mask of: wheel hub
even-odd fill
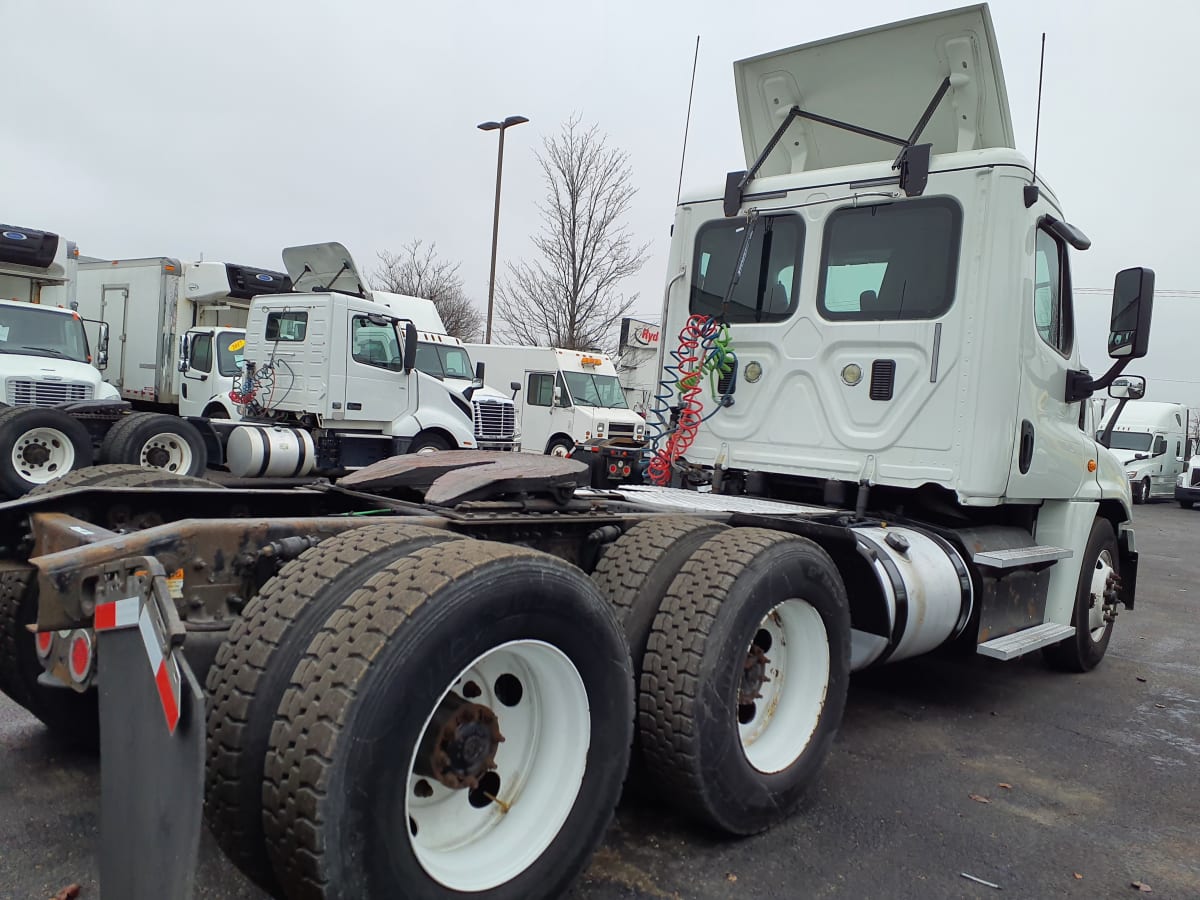
[[[739,705],[745,706],[753,704],[755,700],[761,698],[763,685],[770,681],[767,675],[767,667],[770,661],[763,648],[757,643],[751,643],[744,665],[738,700]]]
[[[43,444],[38,442],[34,442],[26,445],[22,450],[22,457],[27,464],[33,467],[39,467],[44,465],[50,460],[50,450]]]
[[[451,789],[478,788],[481,775],[496,767],[495,754],[504,738],[500,731],[497,717],[489,707],[467,701],[458,695],[451,692],[440,706],[426,734],[427,739],[418,757],[417,772],[431,776]]]
[[[170,462],[170,452],[161,447],[154,447],[146,452],[145,459],[149,466],[157,468],[163,468]]]

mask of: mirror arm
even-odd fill
[[[1104,431],[1099,438],[1099,443],[1104,447],[1109,448],[1111,443],[1111,435],[1125,405],[1129,402],[1129,398],[1124,398],[1120,400]]]
[[[1132,360],[1131,356],[1115,361],[1107,372],[1098,379],[1092,379],[1088,372],[1080,370],[1068,370],[1066,375],[1065,402],[1070,403],[1090,398],[1097,391],[1107,389],[1128,365]]]

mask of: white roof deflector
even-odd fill
[[[282,254],[284,263],[295,292],[334,291],[360,296],[368,296],[367,285],[360,275],[351,256],[344,246],[336,242],[328,242],[309,245],[285,248]]]
[[[739,61],[733,66],[746,162],[751,167],[793,108],[907,141],[947,77],[951,83],[914,143],[932,145],[932,154],[1015,145],[1002,70],[988,8],[982,4],[861,31]],[[803,117],[796,117],[756,174],[762,176],[896,159],[899,146]]]

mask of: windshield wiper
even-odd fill
[[[53,355],[59,358],[70,359],[74,359],[70,355],[60,350],[54,348],[50,348],[22,345],[20,349]]]

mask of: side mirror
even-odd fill
[[[517,381],[510,381],[510,390],[515,394],[521,391],[521,383]]]
[[[406,374],[411,372],[415,367],[415,363],[417,350],[418,336],[417,330],[415,326],[412,322],[406,322],[405,326],[405,330],[403,354],[403,369]]]
[[[556,384],[553,389],[553,397],[555,405],[560,405],[562,398],[562,393],[561,386]]]
[[[1145,394],[1146,382],[1143,376],[1120,376],[1108,388],[1108,393],[1111,398],[1122,400],[1135,400],[1142,399]]]
[[[479,382],[481,387],[485,377],[485,363],[482,361],[477,361],[475,367],[475,380]]]
[[[96,353],[95,366],[97,369],[102,371],[106,368],[108,363],[109,343],[109,325],[105,322],[98,322],[98,344]]]
[[[1145,268],[1131,268],[1119,272],[1115,277],[1108,352],[1111,359],[1134,359],[1144,357],[1148,350],[1148,346],[1154,286],[1154,272]]]
[[[178,353],[179,359],[177,366],[179,372],[186,372],[189,366],[189,355],[190,343],[186,334],[180,336]]]

